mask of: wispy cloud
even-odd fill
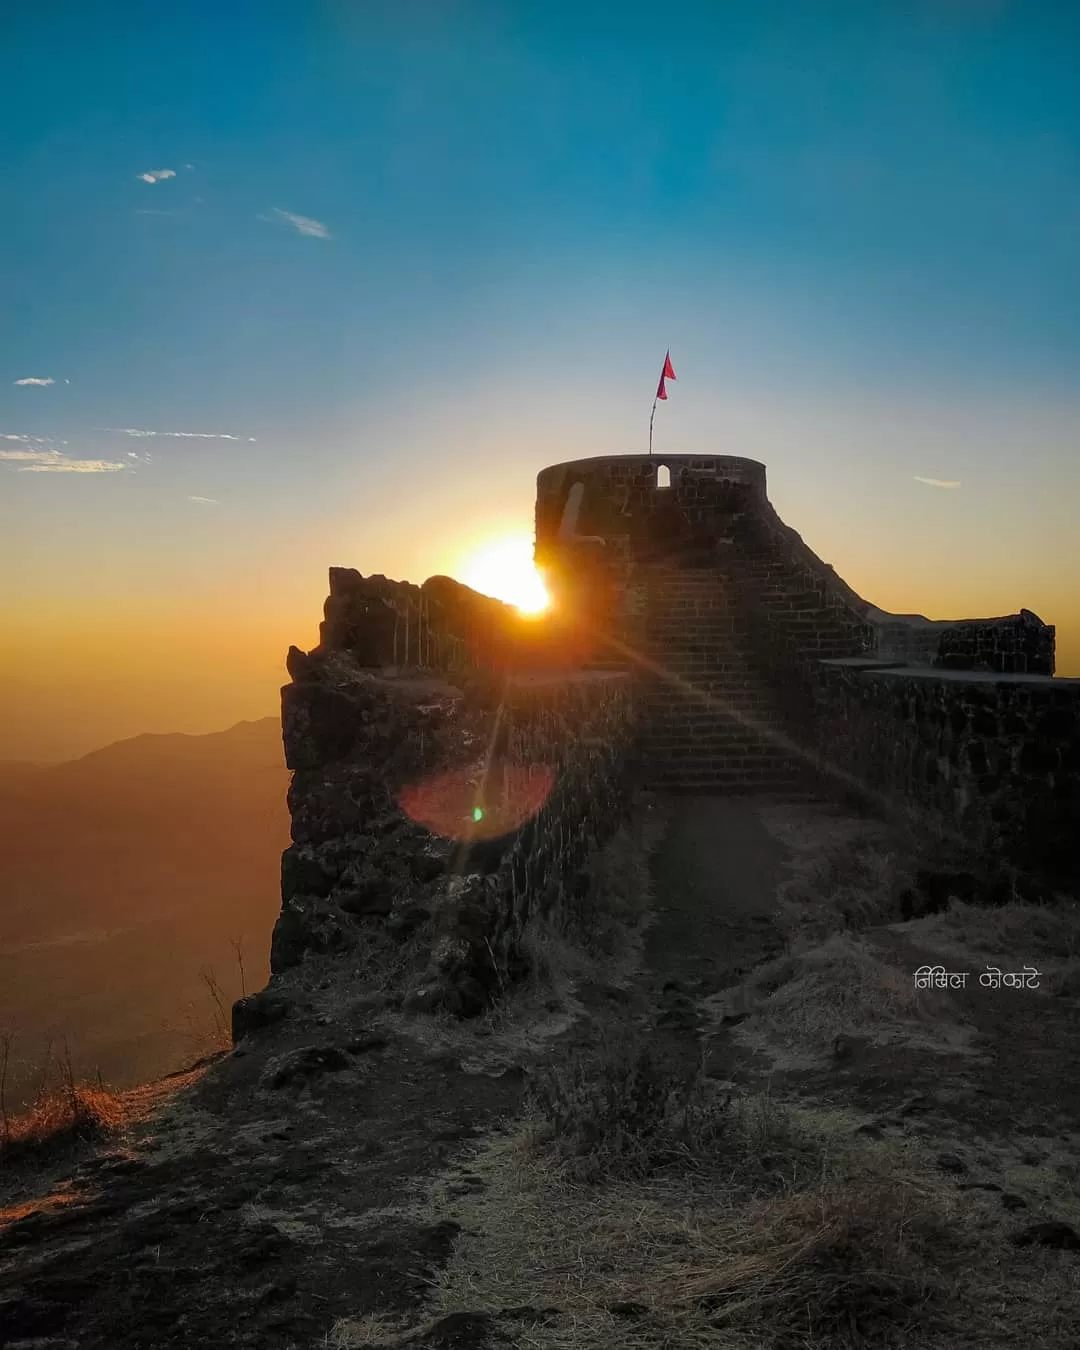
[[[74,459],[58,450],[49,448],[27,448],[13,450],[0,450],[0,462],[13,463],[19,472],[88,473],[110,473],[124,470],[127,466],[123,462]]]
[[[51,377],[26,377],[13,381],[16,386],[39,386],[43,387],[52,385],[56,381]]]
[[[311,237],[326,239],[331,237],[328,227],[320,221],[277,208],[273,208],[273,215],[261,215],[257,218],[268,222],[286,224],[296,229],[300,234]]]
[[[23,466],[21,471],[28,472],[89,473],[108,473],[123,471],[126,467],[123,463],[103,460],[78,460],[62,457],[55,461]]]
[[[175,170],[171,169],[158,169],[144,172],[137,175],[138,179],[151,184],[177,176]]]
[[[254,442],[256,438],[252,437],[245,438],[231,433],[217,433],[182,431],[164,431],[141,428],[100,428],[100,430],[137,438],[162,437],[193,439],[219,439],[237,442],[244,440]]]
[[[37,449],[29,447],[25,447],[20,449],[0,450],[0,461],[7,462],[47,462],[61,453],[51,449]]]
[[[216,505],[220,504],[219,500],[203,496],[195,495],[189,495],[187,499],[192,502],[203,504],[209,504]]]
[[[913,480],[933,487],[947,489],[954,489],[962,486],[961,481],[942,480],[934,478],[915,475]]]
[[[172,216],[176,214],[174,211],[165,209],[143,208],[137,208],[134,213],[139,215],[150,216]]]

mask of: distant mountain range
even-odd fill
[[[280,905],[280,854],[290,839],[280,721],[268,717],[208,735],[141,735],[106,746],[74,760],[50,766],[0,761],[0,1028],[16,1027],[24,1044],[43,1039],[48,1031],[76,1036],[115,1081],[137,1081],[170,1067],[183,1047],[161,1040],[161,1022],[206,993],[197,976],[201,966],[213,965],[231,998],[240,993],[230,939],[243,938],[248,990],[265,983],[270,933]]]
[[[208,735],[143,735],[120,741],[57,766],[0,763],[0,943],[48,937],[75,925],[80,929],[173,911],[198,912],[226,903],[237,918],[264,917],[264,892],[271,876],[276,889],[278,860],[271,855],[287,843],[286,782],[279,721],[267,718]]]

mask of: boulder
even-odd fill
[[[232,1009],[232,1037],[234,1044],[242,1040],[245,1036],[281,1021],[288,1017],[292,1005],[284,995],[268,988],[234,1002]]]
[[[268,1063],[260,1081],[263,1086],[278,1089],[299,1081],[304,1083],[327,1072],[339,1072],[350,1067],[350,1060],[343,1051],[335,1047],[306,1046],[286,1053],[273,1059]]]
[[[333,892],[333,900],[345,913],[355,916],[385,916],[389,914],[393,906],[395,888],[392,879],[371,865],[364,865],[353,872],[351,882]]]
[[[338,918],[325,902],[315,897],[305,896],[284,904],[274,928],[271,941],[270,964],[271,972],[277,974],[301,964],[307,953],[325,954],[346,951],[355,944],[355,937],[344,930]]]

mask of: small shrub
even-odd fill
[[[783,904],[789,926],[806,936],[820,938],[836,929],[838,917],[842,927],[855,932],[900,920],[903,916],[902,897],[912,884],[913,876],[910,861],[905,861],[898,850],[885,848],[878,837],[857,837],[814,861],[784,887]]]
[[[542,1123],[535,1142],[548,1149],[573,1178],[592,1181],[619,1176],[640,1177],[670,1166],[706,1170],[722,1168],[734,1179],[755,1183],[784,1182],[785,1170],[797,1170],[807,1155],[807,1144],[783,1107],[765,1094],[747,1098],[719,1092],[694,1065],[679,1070],[659,1048],[638,1034],[606,1031],[595,1046],[572,1052],[564,1063],[546,1067],[531,1077],[527,1091],[527,1108]]]
[[[700,1135],[705,1124],[692,1077],[676,1073],[649,1042],[631,1032],[604,1032],[595,1046],[571,1053],[565,1063],[545,1067],[531,1077],[527,1093],[528,1106],[544,1123],[547,1144],[572,1173],[583,1179],[597,1179],[604,1174],[644,1174],[685,1151],[692,1131]]]
[[[106,1089],[100,1080],[96,1086],[75,1081],[70,1055],[66,1048],[62,1059],[54,1062],[50,1046],[46,1054],[41,1087],[29,1110],[11,1116],[4,1109],[0,1126],[0,1157],[6,1161],[47,1158],[70,1144],[98,1139],[122,1123],[123,1116],[118,1097]]]

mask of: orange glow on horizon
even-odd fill
[[[472,589],[500,600],[517,608],[523,615],[534,616],[544,613],[550,606],[550,596],[534,563],[532,539],[528,536],[512,536],[487,544],[474,554],[468,556],[459,569],[459,579]]]

